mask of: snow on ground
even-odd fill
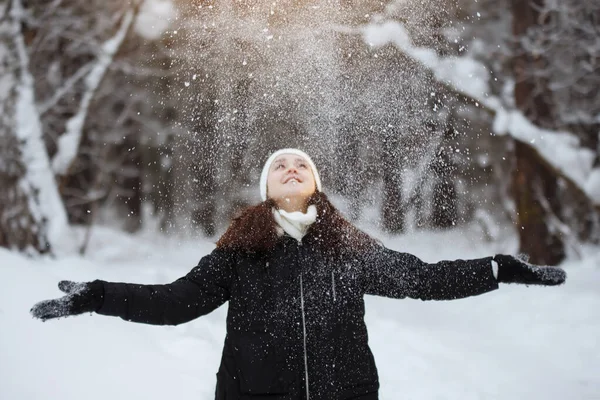
[[[4,284],[0,294],[0,399],[15,400],[50,399],[73,400],[116,399],[213,399],[216,373],[225,332],[226,305],[207,316],[177,327],[160,327],[129,323],[116,318],[87,315],[43,323],[30,317],[28,310],[36,301],[61,296],[55,284],[61,279],[82,280],[100,279],[144,283],[169,282],[186,273],[214,245],[204,240],[191,241],[146,234],[131,236],[100,228],[93,235],[89,254],[84,257],[64,255],[59,259],[32,260],[12,252],[0,249],[0,281]],[[600,399],[600,281],[600,249],[586,247],[583,260],[571,260],[563,265],[569,272],[568,284],[557,288],[502,286],[501,290],[478,297],[448,302],[428,302],[367,297],[367,324],[382,383],[381,399],[474,399],[579,399]],[[514,250],[515,242],[510,238],[493,243],[484,243],[476,227],[442,233],[420,232],[383,240],[388,247],[413,253],[430,262],[445,259],[479,257]]]

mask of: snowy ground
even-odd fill
[[[43,323],[30,317],[28,310],[36,301],[60,296],[56,284],[60,279],[83,280],[101,279],[145,283],[169,282],[185,273],[214,246],[206,241],[181,241],[148,234],[129,236],[102,228],[94,233],[90,253],[84,258],[67,254],[56,260],[33,260],[0,249],[0,382],[0,399],[13,400],[50,399],[73,400],[116,399],[212,399],[217,368],[224,336],[225,306],[205,317],[178,327],[158,327],[129,323],[116,318],[87,315]],[[568,284],[558,288],[506,286],[491,294],[452,302],[426,302],[367,297],[367,322],[382,384],[381,399],[457,399],[545,399],[600,399],[600,248],[586,248],[582,260],[571,260],[564,265],[569,274]],[[514,239],[485,244],[476,228],[444,233],[419,233],[383,240],[388,247],[413,253],[427,261],[477,257],[514,250]]]

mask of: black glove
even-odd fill
[[[94,312],[101,308],[104,298],[104,288],[103,281],[96,280],[92,282],[82,283],[67,281],[60,281],[58,285],[59,289],[67,295],[57,299],[47,300],[37,303],[29,310],[34,317],[45,321],[49,319],[75,315],[87,312]]]
[[[546,266],[538,266],[530,264],[515,257],[510,255],[506,255],[498,254],[492,259],[498,263],[498,282],[507,283],[513,283],[542,285],[551,286],[563,284],[566,279],[566,272],[561,268]]]

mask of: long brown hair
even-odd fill
[[[315,205],[317,209],[317,219],[310,227],[302,243],[314,245],[327,254],[337,256],[341,256],[363,251],[370,247],[378,245],[377,241],[345,219],[329,200],[324,193],[317,191],[308,199],[308,205]],[[238,217],[234,218],[230,226],[217,242],[217,248],[261,253],[271,251],[280,239],[277,233],[277,224],[272,214],[272,210],[277,204],[271,199],[267,200],[257,205],[246,208]]]

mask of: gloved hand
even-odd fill
[[[34,317],[45,321],[49,319],[57,318],[89,312],[94,312],[102,307],[104,298],[104,288],[103,281],[96,280],[92,282],[80,283],[69,281],[60,281],[58,285],[59,289],[67,295],[57,299],[41,301],[37,303],[31,308],[30,312]]]
[[[530,264],[515,257],[510,255],[499,254],[494,256],[493,260],[498,264],[498,274],[497,278],[498,282],[507,283],[511,283],[530,284],[552,286],[563,284],[566,279],[566,272],[562,269],[557,267],[543,266],[538,266]]]

